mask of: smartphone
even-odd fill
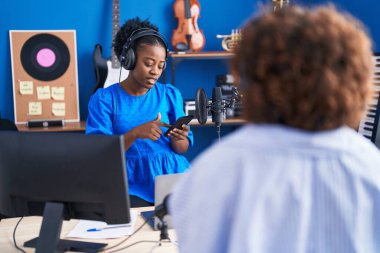
[[[185,125],[189,124],[189,122],[195,117],[192,115],[188,115],[190,116],[185,116],[178,118],[174,124],[165,132],[164,136],[168,136],[169,132],[175,128],[180,129],[182,129],[182,125],[185,124]]]

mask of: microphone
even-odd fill
[[[155,216],[162,221],[165,216],[169,214],[169,202],[170,194],[169,194],[165,196],[162,203],[155,207]]]
[[[224,110],[225,108],[223,104],[221,88],[219,87],[215,87],[213,88],[212,97],[212,103],[211,110],[212,118],[212,122],[214,122],[216,127],[220,127],[224,119]]]
[[[164,197],[162,204],[158,205],[155,209],[155,216],[159,219],[161,223],[158,224],[158,229],[160,229],[160,242],[163,240],[167,240],[171,241],[169,237],[168,231],[168,227],[167,223],[164,219],[165,216],[169,214],[169,210],[168,203],[170,196],[170,194],[169,194]]]
[[[210,111],[212,116],[212,122],[214,122],[217,127],[220,127],[225,118],[225,113],[227,109],[234,109],[235,104],[240,104],[242,96],[236,87],[232,87],[233,94],[232,94],[231,98],[224,100],[222,98],[222,92],[221,87],[213,87],[212,101],[210,102],[208,101],[207,96],[203,88],[198,88],[196,93],[195,102],[195,116],[201,125],[206,124],[207,120],[208,111]]]

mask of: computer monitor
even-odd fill
[[[37,248],[56,247],[66,250],[78,250],[78,245],[70,247],[68,240],[59,240],[62,219],[83,219],[104,221],[110,224],[130,223],[129,200],[123,140],[121,136],[87,135],[80,133],[36,133],[0,131],[0,213],[11,217],[30,216],[35,215],[44,216],[39,238],[24,245],[32,247],[35,243]],[[41,246],[52,243],[56,245]]]

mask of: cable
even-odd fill
[[[145,220],[143,224],[132,234],[125,238],[125,239],[118,243],[113,246],[106,248],[102,249],[101,252],[112,249],[119,246],[124,243],[130,238],[134,235],[140,230],[142,229],[142,227],[146,225],[149,220],[153,218],[155,214],[152,214],[149,218]],[[113,252],[119,251],[121,249],[114,251]]]
[[[124,250],[138,244],[143,243],[154,243],[157,245],[153,246],[153,247],[150,252],[154,252],[152,251],[157,247],[161,245],[161,243],[172,243],[176,246],[178,247],[178,243],[171,241],[159,241],[145,240],[141,240],[143,241],[138,241],[124,247],[116,250],[115,251],[111,251],[108,253],[112,253],[117,252],[121,250]]]
[[[118,81],[120,85],[121,78],[121,75],[123,67],[124,66],[120,65],[119,79]]]
[[[120,87],[117,87],[117,94],[115,104],[115,114],[113,118],[115,120],[113,120],[115,124],[114,125],[113,130],[114,134],[117,129],[117,118],[118,104],[118,100],[120,92],[119,93],[119,88],[121,88],[121,76],[123,67],[124,66],[120,65],[119,78],[118,82]]]
[[[17,245],[16,239],[15,237],[17,228],[19,224],[23,218],[24,217],[20,217],[20,218],[15,226],[13,233],[13,240],[15,248],[20,251],[24,253],[26,253],[26,251],[21,248]]]

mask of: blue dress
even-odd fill
[[[129,94],[117,83],[104,89],[98,89],[96,93],[91,97],[88,107],[88,116],[86,124],[86,134],[122,135],[134,128],[146,122],[156,119],[159,111],[161,114],[161,121],[172,125],[178,117],[184,116],[183,103],[182,97],[178,89],[169,84],[156,83],[146,94],[139,96],[133,96]],[[154,180],[156,175],[176,173],[184,172],[190,165],[186,158],[183,155],[175,153],[170,146],[170,139],[162,134],[156,142],[149,139],[137,139],[125,153],[129,190],[129,194],[138,196],[149,202],[154,202]],[[188,137],[191,147],[193,144],[193,133],[189,131]],[[164,133],[167,129],[166,127],[160,127]]]

